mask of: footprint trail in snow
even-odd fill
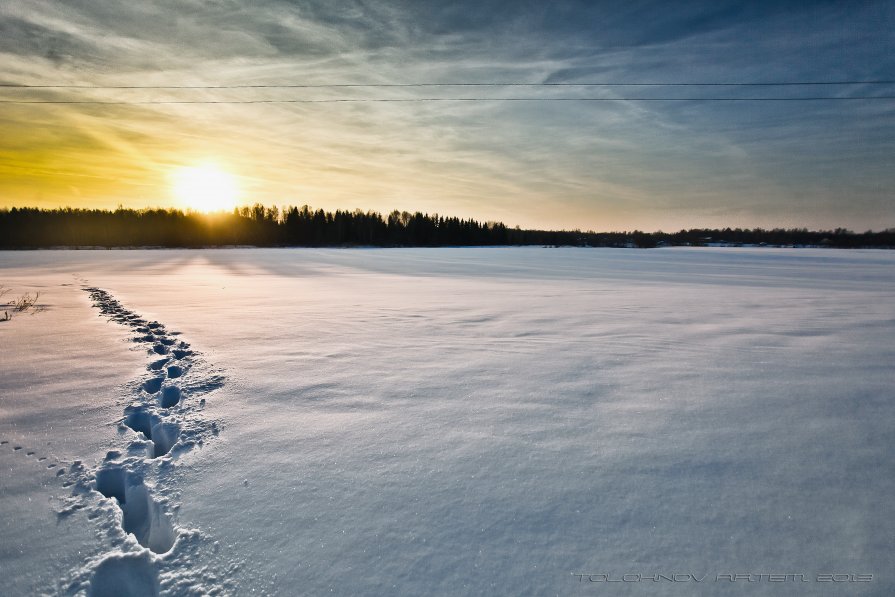
[[[239,563],[221,561],[216,555],[220,545],[200,531],[177,525],[177,512],[182,502],[178,482],[187,468],[178,464],[178,457],[205,444],[219,433],[219,424],[204,415],[205,396],[224,386],[225,378],[213,370],[178,334],[155,321],[148,321],[121,305],[111,294],[96,287],[84,287],[102,315],[134,331],[133,341],[146,348],[150,361],[145,375],[131,383],[120,423],[122,448],[109,451],[101,464],[91,469],[77,460],[64,475],[64,485],[73,489],[59,513],[61,519],[83,510],[96,525],[109,548],[69,575],[57,588],[64,594],[96,597],[108,595],[205,595],[228,594],[236,590],[219,568],[235,569]]]

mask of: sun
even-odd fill
[[[229,173],[213,164],[204,164],[196,166],[182,167],[175,170],[172,176],[173,192],[177,199],[186,207],[194,210],[208,212],[233,209],[236,205],[239,197],[239,188],[235,178]]]

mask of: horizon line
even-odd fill
[[[326,214],[346,213],[351,214],[359,211],[366,215],[377,215],[386,222],[388,215],[396,212],[400,214],[421,215],[426,218],[437,216],[446,219],[454,219],[482,224],[498,224],[510,230],[591,234],[677,234],[681,232],[700,231],[766,231],[805,231],[810,233],[871,234],[880,234],[895,231],[895,225],[862,231],[856,231],[843,226],[813,229],[806,226],[775,227],[753,226],[729,226],[679,228],[679,230],[664,230],[660,228],[650,231],[635,228],[622,230],[601,230],[574,228],[547,229],[537,228],[524,228],[519,225],[508,225],[502,221],[447,215],[437,212],[412,211],[395,209],[385,212],[373,209],[364,210],[360,208],[349,209],[338,208],[331,210],[320,208],[314,208],[307,204],[298,205],[288,204],[268,206],[260,203],[236,205],[231,209],[221,209],[208,211],[189,208],[156,206],[134,207],[126,207],[120,205],[113,209],[101,208],[63,206],[51,207],[25,206],[0,206],[0,212],[16,210],[24,210],[46,212],[62,212],[66,211],[79,212],[100,212],[113,214],[119,211],[141,213],[161,211],[166,212],[177,212],[185,216],[213,217],[218,216],[231,216],[248,217],[238,212],[260,206],[266,211],[275,208],[279,213],[276,223],[281,224],[285,221],[282,216],[287,211],[300,210],[306,206],[311,213],[322,211]]]

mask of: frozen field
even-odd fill
[[[652,250],[493,248],[488,249],[48,251],[0,253],[0,283],[18,293],[40,291],[45,310],[0,324],[0,595],[54,594],[489,595],[893,595],[895,586],[895,252],[751,249],[662,249]]]

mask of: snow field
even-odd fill
[[[112,347],[149,370],[114,367],[126,398],[115,403],[115,383],[105,382],[96,399],[112,406],[91,432],[117,430],[103,442],[63,454],[66,473],[49,483],[63,498],[56,508],[88,503],[60,519],[63,530],[99,529],[98,537],[66,544],[89,553],[86,563],[47,562],[70,592],[95,592],[133,578],[135,591],[283,594],[507,594],[740,595],[886,595],[895,587],[888,570],[893,550],[893,400],[895,349],[895,259],[887,252],[735,250],[434,249],[350,251],[274,250],[59,252],[0,255],[4,272],[24,282],[47,278],[62,303],[80,289],[58,285],[74,273],[107,292],[114,319],[92,347],[81,347],[58,359],[59,387],[81,388],[92,373],[79,368],[79,352]],[[660,583],[585,584],[574,575],[777,573],[874,573],[872,583]],[[23,395],[0,420],[0,436],[23,448],[1,452],[4,463],[38,444],[29,440],[54,414],[27,391],[25,358],[12,357],[3,391]],[[1,488],[8,508],[30,495],[46,507],[47,486],[30,485],[18,467]],[[1,556],[21,568],[18,588],[45,576],[27,559]],[[90,309],[72,304],[60,326],[83,326]],[[181,337],[203,350],[175,360]],[[11,327],[0,331],[27,342],[37,331]],[[78,413],[71,414],[75,447],[92,445],[77,430]],[[183,335],[147,328],[156,319]],[[78,458],[85,473],[67,471]]]

